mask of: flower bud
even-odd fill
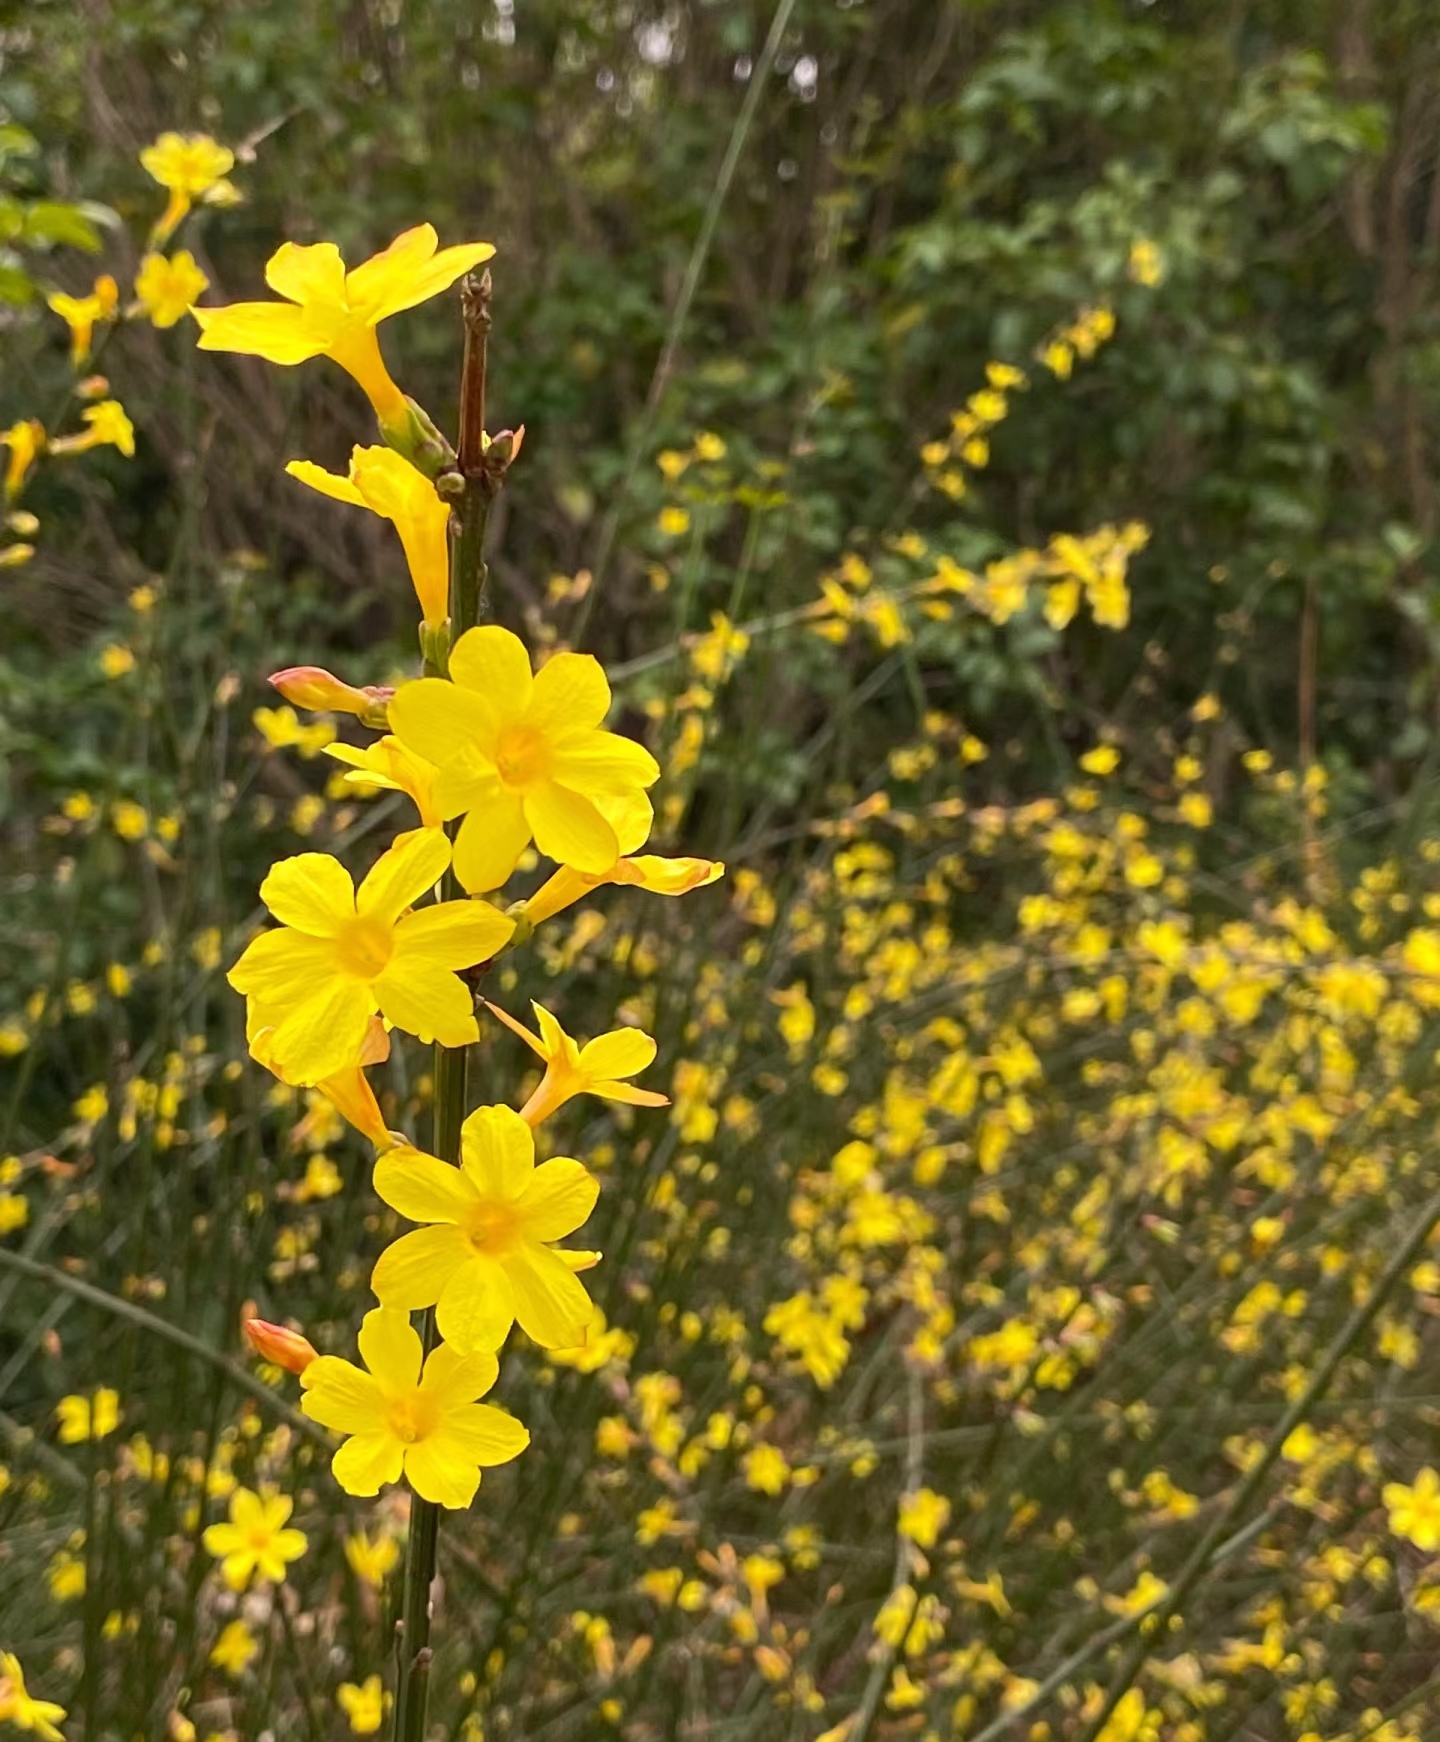
[[[353,714],[369,722],[378,712],[383,724],[385,705],[393,694],[393,689],[382,686],[353,687],[321,667],[302,666],[283,670],[272,675],[268,680],[292,705],[310,711],[329,711]]]
[[[255,1318],[246,1318],[243,1322],[243,1330],[252,1348],[264,1359],[298,1376],[318,1357],[315,1349],[303,1335],[286,1327]]]
[[[391,419],[380,418],[380,432],[386,444],[400,454],[432,481],[455,464],[455,452],[429,416],[413,399],[405,395],[403,416]]]

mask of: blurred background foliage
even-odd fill
[[[792,1736],[1087,1734],[1153,1561],[1166,1579],[1231,1500],[1264,1444],[1419,1211],[1434,1011],[1398,974],[1424,963],[1439,730],[1436,421],[1440,408],[1440,48],[1421,0],[1015,3],[956,0],[615,1],[34,1],[0,23],[0,424],[66,407],[72,370],[45,293],[133,279],[157,198],[136,157],[162,129],[205,130],[236,149],[241,206],[197,213],[184,234],[221,302],[253,297],[277,240],[335,240],[353,264],[414,222],[498,243],[491,421],[528,430],[492,536],[495,614],[534,641],[579,641],[612,668],[623,720],[673,766],[660,811],[669,840],[730,862],[730,884],[661,910],[613,891],[605,926],[557,934],[502,992],[544,998],[583,1036],[624,1013],[654,1025],[677,1114],[664,1133],[595,1113],[563,1134],[576,1153],[613,1152],[599,1224],[606,1310],[625,1335],[598,1376],[531,1364],[504,1395],[536,1433],[527,1461],[491,1478],[447,1569],[444,1721],[509,1735]],[[360,1185],[360,1146],[257,1082],[222,974],[256,915],[255,884],[277,853],[349,846],[394,824],[256,734],[269,670],[304,661],[371,683],[411,666],[409,594],[388,527],[314,499],[280,472],[297,455],[340,469],[366,427],[338,372],[265,370],[133,320],[96,357],[136,424],[138,451],[36,473],[37,555],[6,573],[0,681],[2,1184],[29,1194],[9,1244],[50,1274],[0,1272],[0,1395],[16,1478],[0,1499],[0,1616],[97,1736],[256,1733],[279,1700],[283,1734],[332,1733],[331,1683],[387,1667],[385,1607],[344,1569],[336,1491],[217,1368],[62,1284],[79,1279],[231,1353],[241,1300],[345,1336],[380,1236],[363,1190],[333,1192],[319,1154]],[[1414,1557],[1378,1574],[1377,1481],[1424,1461],[1439,1275],[1425,1278],[1332,1395],[1344,1493],[1275,1502],[1210,1586],[1123,1738],[1381,1735],[1432,1700]],[[968,568],[1139,519],[1128,623],[1051,622],[1039,592],[1012,615],[910,613],[897,633],[819,638],[805,621],[827,576],[903,592],[944,560]],[[253,1684],[216,1669],[198,1500],[229,1469],[299,1491],[314,1545],[290,1631],[252,1616],[266,1652]],[[837,1203],[811,1176],[858,1141],[908,1180],[896,1234],[821,1237]],[[842,1382],[820,1385],[768,1309],[842,1277],[864,1291]],[[457,398],[458,319],[439,303],[385,331],[395,376],[447,426]],[[110,1384],[167,1467],[96,1445],[53,1445],[56,1399]],[[995,362],[1028,373],[959,485],[933,453]],[[918,1475],[953,1501],[958,1547],[921,1572],[893,1517]],[[943,1597],[951,1636],[934,1640],[868,1630],[900,1588]],[[1038,360],[1081,310],[1112,309],[1115,336],[1064,367]],[[397,1126],[424,1116],[425,1061],[396,1056],[385,1089]],[[731,1455],[750,1434],[821,1478],[751,1480]],[[84,1591],[35,1602],[35,1567],[83,1559]],[[774,1553],[789,1582],[774,1592],[733,1558]],[[946,1056],[975,1062],[976,1093],[943,1076]],[[898,1110],[916,1080],[929,1111],[911,1131]],[[926,1288],[935,1252],[951,1323]],[[1164,1129],[1211,1144],[1204,1167]],[[1269,1261],[1284,1288],[1251,1300]]]

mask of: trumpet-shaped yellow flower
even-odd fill
[[[272,1029],[265,1044],[270,1062],[288,1083],[312,1085],[353,1068],[372,1015],[378,1010],[390,1023],[427,1041],[460,1047],[478,1038],[471,993],[454,971],[491,958],[510,937],[514,923],[483,902],[448,902],[406,911],[442,874],[450,862],[450,843],[439,829],[425,829],[401,837],[375,864],[357,891],[348,872],[329,854],[305,853],[276,863],[261,886],[261,896],[281,926],[254,939],[228,974],[230,986],[254,999],[253,1026]]]
[[[302,246],[286,242],[267,263],[265,281],[286,302],[256,302],[193,311],[202,329],[200,348],[259,356],[279,365],[291,365],[327,355],[354,378],[369,398],[383,429],[405,426],[408,415],[404,397],[389,375],[381,355],[375,330],[379,322],[439,294],[474,266],[494,256],[493,244],[482,242],[459,245],[436,252],[437,236],[433,226],[424,223],[403,233],[382,252],[350,271],[333,242]]]
[[[59,455],[75,455],[103,445],[113,445],[126,457],[133,457],[135,451],[134,426],[118,400],[109,399],[86,408],[81,415],[87,429],[70,436],[51,440],[48,445],[51,453]]]
[[[653,1061],[657,1050],[654,1039],[636,1028],[613,1030],[579,1047],[549,1011],[532,1001],[541,1033],[536,1035],[487,999],[486,1007],[546,1062],[542,1080],[519,1113],[521,1118],[533,1129],[568,1100],[582,1093],[634,1105],[655,1107],[669,1105],[667,1096],[634,1087],[621,1080],[637,1074]]]
[[[140,152],[140,162],[150,176],[170,193],[166,209],[151,232],[152,246],[162,246],[190,210],[195,200],[213,194],[222,187],[235,161],[233,153],[208,136],[201,134],[184,135],[169,130]]]
[[[326,754],[348,766],[352,771],[345,779],[359,787],[403,791],[414,801],[423,826],[438,826],[442,819],[434,797],[436,771],[433,765],[407,748],[391,733],[363,748],[337,743],[326,746]]]
[[[371,1284],[379,1301],[408,1311],[435,1305],[441,1338],[462,1353],[498,1350],[517,1319],[526,1335],[544,1347],[571,1348],[581,1341],[594,1309],[571,1264],[549,1244],[579,1228],[592,1211],[598,1195],[598,1182],[578,1161],[560,1156],[536,1166],[532,1129],[508,1107],[488,1105],[471,1114],[462,1127],[462,1162],[458,1168],[411,1148],[395,1148],[377,1162],[373,1179],[378,1196],[410,1220],[428,1224],[394,1242],[380,1257]]]
[[[356,1057],[343,1069],[321,1078],[314,1086],[332,1103],[345,1119],[382,1151],[395,1141],[386,1126],[377,1100],[365,1074],[366,1067],[385,1061],[390,1055],[390,1038],[382,1018],[372,1014]],[[276,1064],[269,1041],[279,1018],[252,1000],[247,1005],[247,1044],[254,1059],[282,1081],[288,1081]]]
[[[403,1475],[420,1498],[451,1509],[468,1508],[479,1485],[481,1468],[507,1463],[525,1449],[531,1436],[521,1423],[504,1411],[477,1401],[493,1387],[499,1367],[493,1354],[462,1355],[443,1342],[422,1362],[422,1346],[405,1313],[381,1306],[364,1316],[358,1347],[367,1372],[338,1357],[320,1357],[301,1377],[303,1413],[348,1437],[334,1454],[333,1472],[340,1485],[351,1495],[371,1496]]]
[[[64,293],[53,293],[46,299],[49,308],[67,322],[71,337],[71,364],[78,369],[90,356],[95,325],[113,319],[118,305],[118,287],[114,278],[106,274],[96,278],[92,292],[88,296],[77,298]]]
[[[647,838],[653,821],[653,810],[642,793],[622,801],[600,800],[599,807],[615,829],[620,856],[606,873],[589,873],[563,864],[524,906],[524,914],[535,925],[560,912],[595,889],[606,884],[632,885],[660,895],[679,896],[718,880],[724,873],[724,864],[698,858],[667,858],[653,855],[635,856]]]
[[[20,493],[37,457],[46,447],[46,434],[43,424],[36,419],[18,421],[0,436],[8,451],[4,488],[6,500],[13,501]]]
[[[181,250],[168,260],[164,255],[152,252],[144,257],[135,281],[135,296],[154,326],[163,329],[172,327],[186,314],[197,299],[208,287],[209,281],[189,251]]]
[[[438,627],[448,615],[448,540],[449,506],[438,494],[431,480],[390,447],[356,447],[352,453],[348,478],[332,474],[313,462],[299,460],[288,463],[286,473],[333,499],[366,508],[393,523],[400,538],[426,626]]]
[[[63,1734],[55,1725],[66,1717],[66,1709],[56,1703],[35,1698],[28,1693],[21,1664],[13,1653],[0,1651],[0,1723],[8,1722],[20,1730],[34,1732],[46,1742],[64,1742]]]
[[[303,1532],[286,1526],[294,1506],[290,1498],[272,1493],[257,1493],[237,1487],[230,1498],[229,1521],[209,1525],[202,1538],[206,1550],[221,1561],[222,1578],[232,1590],[243,1591],[255,1577],[281,1584],[285,1580],[287,1564],[304,1554],[309,1544]]]
[[[659,776],[658,764],[642,746],[599,727],[610,706],[610,688],[598,661],[587,655],[560,652],[532,677],[529,655],[518,636],[489,624],[464,633],[449,654],[450,681],[426,677],[400,687],[388,708],[392,729],[404,745],[437,766],[435,799],[446,820],[465,813],[455,846],[455,873],[467,891],[481,894],[506,881],[532,837],[544,854],[581,871],[606,874],[620,856],[619,838],[602,805],[635,801]]]

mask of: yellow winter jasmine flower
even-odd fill
[[[242,1618],[228,1623],[221,1631],[209,1655],[209,1662],[234,1678],[241,1676],[258,1654],[259,1646],[250,1627]]]
[[[579,1047],[549,1011],[531,1001],[541,1032],[536,1035],[487,999],[486,1007],[546,1062],[543,1078],[520,1112],[520,1117],[533,1129],[568,1100],[582,1093],[633,1105],[657,1107],[670,1104],[667,1096],[633,1087],[622,1080],[638,1073],[653,1062],[657,1049],[654,1039],[635,1027],[611,1031]]]
[[[379,1673],[368,1676],[363,1684],[341,1683],[337,1691],[337,1702],[349,1721],[351,1732],[356,1735],[370,1735],[379,1731],[391,1698],[384,1690]]]
[[[343,778],[361,788],[404,791],[416,805],[423,827],[437,827],[443,822],[434,798],[435,766],[409,750],[392,734],[387,734],[364,749],[339,742],[326,747],[326,754],[353,770]]]
[[[532,837],[545,855],[590,874],[608,873],[620,856],[618,835],[601,808],[605,801],[632,801],[659,777],[658,764],[638,743],[599,728],[612,699],[604,672],[593,656],[558,653],[532,678],[529,654],[517,636],[491,624],[464,633],[449,654],[450,681],[426,677],[401,686],[389,706],[390,725],[403,744],[438,767],[435,801],[446,820],[466,813],[455,843],[455,874],[471,894],[496,889],[508,878]]]
[[[66,1717],[65,1708],[53,1702],[37,1699],[28,1694],[20,1661],[13,1653],[0,1651],[0,1722],[8,1722],[21,1730],[34,1732],[46,1742],[64,1742],[63,1734],[55,1725]]]
[[[71,362],[78,370],[90,356],[95,325],[113,319],[118,305],[118,287],[114,278],[107,274],[96,278],[91,294],[78,298],[63,293],[53,293],[47,299],[48,307],[66,321],[71,333]]]
[[[577,1346],[593,1313],[592,1303],[569,1263],[548,1244],[574,1231],[587,1219],[598,1197],[598,1182],[578,1161],[559,1156],[536,1167],[532,1129],[508,1106],[486,1106],[469,1115],[462,1128],[462,1161],[458,1168],[410,1147],[395,1147],[375,1164],[374,1186],[381,1199],[412,1221],[430,1224],[400,1238],[383,1253],[373,1272],[372,1288],[382,1304],[410,1311],[435,1305],[440,1336],[461,1354],[498,1350],[517,1319],[527,1336],[546,1348]]]
[[[352,1495],[371,1496],[403,1475],[420,1498],[451,1509],[468,1508],[480,1483],[480,1469],[508,1462],[527,1447],[530,1436],[521,1423],[503,1411],[477,1401],[494,1386],[499,1366],[493,1354],[461,1355],[443,1342],[422,1362],[422,1344],[404,1312],[382,1306],[364,1316],[358,1347],[367,1372],[338,1357],[321,1357],[302,1376],[304,1414],[348,1437],[334,1454],[333,1469],[338,1484]]]
[[[333,499],[366,508],[393,523],[400,538],[426,626],[437,627],[447,618],[449,574],[448,529],[450,509],[427,477],[395,450],[384,446],[354,447],[348,477],[337,476],[311,461],[297,460],[287,463],[286,473]]]
[[[631,885],[659,895],[679,896],[718,880],[724,873],[724,864],[698,858],[668,858],[652,855],[634,856],[647,838],[653,819],[653,810],[644,794],[635,794],[623,801],[599,800],[598,805],[616,833],[620,855],[607,873],[588,873],[563,864],[524,906],[524,913],[533,926],[555,915],[598,887],[608,884]]]
[[[1426,1553],[1433,1553],[1440,1548],[1440,1476],[1434,1468],[1428,1466],[1420,1469],[1412,1485],[1391,1482],[1383,1487],[1382,1498],[1389,1512],[1389,1527],[1392,1533],[1405,1538]]]
[[[120,1418],[118,1393],[110,1387],[96,1389],[92,1396],[70,1395],[62,1398],[55,1408],[60,1425],[58,1436],[62,1444],[77,1444],[106,1437],[118,1426]]]
[[[288,1563],[304,1555],[309,1544],[303,1532],[287,1526],[294,1504],[287,1496],[237,1487],[230,1498],[229,1521],[212,1524],[204,1531],[202,1540],[207,1552],[221,1560],[221,1575],[231,1590],[243,1591],[257,1575],[260,1579],[282,1584]]]
[[[408,405],[383,364],[375,329],[379,322],[439,294],[476,265],[492,257],[495,251],[489,242],[469,243],[436,252],[437,236],[433,226],[424,223],[401,234],[383,251],[350,272],[333,242],[302,246],[287,242],[273,255],[264,272],[268,286],[287,301],[246,303],[193,311],[202,329],[200,348],[258,356],[278,365],[291,365],[326,355],[350,374],[367,394],[383,429],[402,428],[408,423]]]
[[[900,1497],[897,1531],[899,1535],[914,1542],[922,1549],[932,1549],[949,1520],[951,1512],[951,1501],[925,1486]]]
[[[344,1551],[347,1562],[358,1579],[363,1583],[378,1589],[399,1562],[401,1546],[395,1537],[379,1533],[374,1539],[363,1531],[344,1539]]]
[[[45,449],[46,435],[43,424],[37,419],[21,420],[13,425],[0,436],[8,451],[4,488],[6,501],[13,501],[19,494],[37,457]]]
[[[381,1017],[372,1015],[355,1058],[344,1068],[322,1078],[314,1085],[351,1125],[382,1150],[394,1141],[385,1124],[380,1106],[365,1074],[366,1067],[386,1061],[390,1053],[389,1034]],[[288,1081],[276,1067],[270,1044],[276,1019],[252,1000],[247,1008],[247,1043],[253,1058],[282,1081]]]
[[[515,924],[483,902],[447,902],[407,911],[443,874],[450,861],[450,843],[439,829],[421,829],[402,836],[378,860],[357,891],[347,870],[329,854],[305,853],[276,863],[261,886],[260,895],[281,926],[254,939],[227,976],[232,987],[254,999],[252,1018],[256,1031],[271,1028],[265,1042],[268,1063],[289,1083],[308,1086],[353,1068],[373,1013],[423,1040],[457,1047],[479,1038],[471,993],[454,971],[489,959],[507,942]]]
[[[153,179],[168,191],[170,196],[165,211],[152,230],[151,242],[154,247],[162,246],[190,210],[194,200],[210,194],[224,182],[235,162],[233,153],[208,136],[201,134],[184,135],[168,130],[140,153],[140,162]]]
[[[135,295],[154,326],[161,329],[173,327],[187,312],[210,283],[189,251],[181,250],[169,259],[158,253],[148,253],[143,260],[135,281]]]
[[[87,430],[70,436],[49,441],[49,451],[54,454],[75,455],[103,445],[114,445],[125,457],[133,457],[135,450],[133,425],[120,402],[110,399],[86,408],[81,414]]]

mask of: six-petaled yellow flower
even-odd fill
[[[287,1565],[304,1554],[308,1545],[304,1533],[287,1525],[294,1505],[289,1497],[272,1493],[257,1493],[241,1487],[231,1494],[228,1522],[214,1523],[205,1530],[202,1540],[207,1551],[221,1561],[222,1578],[232,1590],[244,1590],[254,1578],[280,1584],[285,1578]]]
[[[560,652],[532,677],[530,656],[517,635],[491,624],[464,633],[449,654],[450,681],[426,677],[399,687],[388,708],[392,729],[401,742],[437,767],[435,799],[446,820],[464,815],[455,846],[455,873],[466,890],[477,894],[498,888],[510,875],[531,838],[544,854],[585,873],[610,872],[620,855],[620,840],[603,806],[634,801],[659,777],[658,766],[647,750],[627,738],[600,729],[612,697],[599,661],[588,655]]]
[[[186,215],[196,199],[212,196],[222,187],[235,161],[233,153],[208,136],[167,131],[140,153],[140,161],[146,172],[170,194],[166,209],[151,232],[151,244],[156,247],[162,247]]]
[[[302,1376],[304,1414],[348,1437],[334,1454],[333,1471],[342,1488],[356,1496],[370,1496],[404,1476],[419,1497],[450,1509],[468,1508],[479,1485],[481,1468],[502,1464],[518,1456],[530,1442],[527,1429],[504,1411],[479,1402],[497,1380],[498,1364],[492,1354],[461,1355],[443,1342],[422,1361],[422,1344],[405,1313],[381,1306],[365,1315],[358,1346],[367,1371],[337,1357],[321,1357]]]
[[[261,897],[281,926],[254,939],[229,974],[230,985],[253,1000],[252,1020],[257,1029],[269,1028],[266,1060],[288,1083],[310,1085],[353,1068],[373,1013],[426,1041],[461,1047],[478,1038],[471,993],[455,972],[489,959],[508,941],[515,923],[482,902],[446,902],[411,911],[412,905],[435,884],[450,863],[450,844],[440,829],[419,830],[402,837],[379,859],[357,889],[345,868],[329,854],[305,853],[275,864],[261,886]]]
[[[379,446],[354,448],[347,478],[333,474],[311,461],[291,461],[285,469],[291,476],[333,499],[366,508],[393,523],[400,538],[425,624],[434,627],[444,622],[448,609],[449,559],[447,531],[451,511],[428,478],[393,449]]]
[[[654,1039],[637,1028],[624,1028],[607,1033],[579,1046],[547,1009],[531,1002],[541,1031],[538,1036],[487,999],[487,1008],[545,1061],[545,1073],[519,1115],[533,1129],[567,1101],[582,1093],[634,1105],[655,1107],[668,1105],[668,1098],[653,1091],[639,1089],[622,1080],[637,1074],[653,1061],[657,1050]]]
[[[408,1311],[436,1305],[440,1336],[462,1353],[498,1350],[517,1319],[525,1334],[544,1347],[565,1348],[580,1344],[594,1308],[575,1274],[573,1260],[594,1261],[594,1255],[557,1252],[550,1243],[576,1230],[587,1219],[598,1197],[598,1183],[579,1161],[559,1156],[536,1166],[532,1129],[509,1107],[478,1108],[463,1124],[461,1165],[456,1167],[409,1147],[392,1148],[375,1166],[374,1185],[379,1196],[408,1219],[427,1224],[393,1243],[379,1259],[371,1283],[379,1301]]]
[[[1389,1527],[1394,1534],[1404,1537],[1426,1553],[1440,1551],[1440,1475],[1434,1468],[1427,1466],[1418,1471],[1413,1484],[1391,1483],[1385,1485],[1381,1495],[1389,1514]]]
[[[135,294],[142,308],[154,326],[162,329],[172,327],[183,317],[208,286],[209,281],[188,250],[180,250],[171,258],[153,252],[145,256],[135,281]]]

